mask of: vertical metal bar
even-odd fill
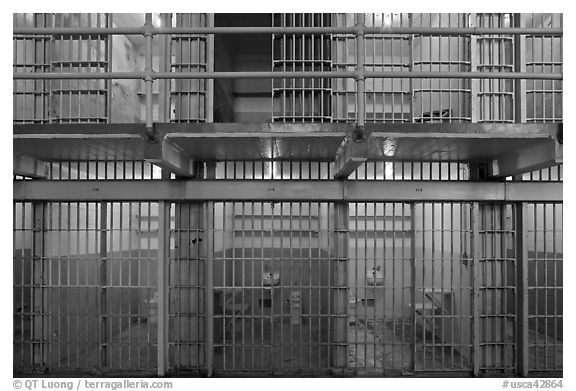
[[[158,273],[158,336],[158,365],[157,372],[158,376],[165,376],[169,368],[169,356],[168,351],[169,343],[168,338],[169,300],[169,295],[168,291],[169,279],[170,239],[170,202],[162,201],[158,204],[159,217],[158,218],[158,257],[157,261]]]
[[[356,26],[358,30],[356,33],[356,68],[360,75],[356,78],[357,96],[356,94],[357,108],[357,125],[360,133],[360,137],[363,137],[363,129],[365,122],[365,100],[364,96],[365,90],[365,79],[363,73],[365,69],[364,63],[365,59],[365,42],[364,38],[365,16],[363,13],[359,13],[355,16],[357,17]]]
[[[204,225],[206,253],[205,276],[206,291],[205,296],[205,303],[206,307],[205,314],[205,319],[206,323],[205,330],[205,347],[207,375],[212,377],[213,367],[213,351],[214,337],[213,333],[214,325],[214,304],[213,300],[214,296],[214,278],[213,274],[214,266],[214,237],[215,233],[214,226],[214,220],[215,216],[214,207],[214,202],[207,202],[205,205]],[[216,162],[210,162],[206,164],[206,179],[215,179]],[[211,15],[213,19],[213,14],[209,14]]]
[[[347,278],[348,256],[348,203],[334,203],[333,238],[330,273],[331,287],[330,319],[331,329],[330,333],[332,338],[331,342],[332,346],[331,353],[331,367],[335,369],[345,367],[347,362],[347,320],[346,316],[347,304]]]
[[[152,45],[153,35],[151,31],[153,27],[152,22],[152,13],[145,13],[145,23],[144,27],[145,31],[145,71],[146,75],[145,79],[146,95],[146,127],[148,132],[153,132],[153,81],[152,74],[153,68],[153,60]]]
[[[101,202],[100,207],[100,245],[99,249],[100,267],[99,279],[100,295],[99,299],[100,309],[100,334],[99,365],[102,370],[109,365],[108,360],[108,319],[107,296],[108,287],[107,268],[108,261],[107,256],[107,236],[108,238],[107,219],[108,203],[104,202]]]
[[[514,80],[514,123],[526,123],[526,80],[520,79]],[[513,44],[514,46],[514,72],[526,72],[526,35],[515,35]],[[518,13],[513,15],[514,23],[514,27],[523,27],[523,14]]]
[[[528,205],[525,203],[516,204],[516,235],[517,273],[516,277],[517,305],[516,325],[517,329],[517,367],[518,375],[525,377],[528,375],[529,358],[528,303],[528,244],[530,240],[528,233]]]
[[[213,122],[214,88],[214,79],[209,79],[206,81],[207,85],[205,98],[206,100],[205,109],[206,111],[205,116],[206,122]],[[207,72],[214,72],[214,34],[208,34],[206,42],[207,52],[206,54]],[[207,16],[207,27],[214,27],[214,14],[210,12]]]
[[[479,122],[480,118],[479,95],[480,85],[480,80],[476,79],[472,79],[470,82],[471,106],[471,121],[474,123]],[[480,61],[479,56],[478,44],[476,35],[470,35],[470,72],[477,72]],[[476,26],[476,14],[472,12],[469,16],[470,24],[469,22],[469,27],[473,27]]]
[[[158,118],[160,122],[166,123],[170,122],[170,79],[161,79],[159,82],[160,89],[159,100],[159,113]],[[159,36],[160,43],[159,46],[159,72],[170,72],[171,70],[170,64],[171,54],[171,35],[167,34],[163,34]],[[172,14],[162,13],[164,14],[160,14],[160,19],[163,26],[170,27],[172,19]]]
[[[45,321],[44,317],[45,313],[45,299],[43,271],[43,262],[45,255],[46,237],[46,227],[45,223],[46,209],[46,204],[42,203],[32,203],[33,215],[33,242],[32,265],[32,277],[31,286],[32,295],[31,299],[32,303],[30,310],[33,315],[32,320],[31,341],[33,341],[32,346],[32,362],[35,367],[42,367],[46,365],[47,354],[44,342],[46,338],[44,325]]]
[[[416,346],[416,217],[415,219],[416,211],[416,207],[415,203],[410,203],[410,252],[410,274],[411,278],[410,289],[410,302],[411,314],[412,333],[410,363],[411,372],[415,370]]]
[[[478,202],[476,202],[471,205],[471,231],[472,236],[471,241],[472,269],[472,314],[473,352],[473,375],[478,377],[480,369],[480,361],[481,357],[480,352],[480,294],[479,290],[480,278],[480,270],[481,244],[479,235],[480,227],[480,206]]]

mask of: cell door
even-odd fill
[[[435,370],[445,371],[464,370],[471,368],[470,304],[471,296],[470,204],[452,203],[354,203],[350,204],[349,238],[350,260],[348,271],[349,296],[348,367],[357,373],[370,372],[398,375]]]
[[[214,227],[214,371],[284,373],[299,372],[329,367],[329,335],[330,321],[328,312],[329,304],[329,232],[330,208],[328,203],[273,203],[234,202],[215,204]]]

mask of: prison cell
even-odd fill
[[[21,336],[14,341],[14,368],[18,371],[63,371],[80,370],[90,372],[117,370],[132,370],[153,371],[157,364],[156,341],[157,337],[155,309],[157,232],[153,220],[158,208],[152,203],[16,203],[14,210],[14,275],[15,335]]]

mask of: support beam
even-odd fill
[[[345,179],[362,164],[367,161],[367,141],[359,143],[354,142],[350,139],[346,139],[343,145],[338,152],[334,165],[334,178],[339,179]]]
[[[23,155],[13,154],[13,171],[14,175],[18,175],[26,177],[41,179],[46,179],[48,175],[48,164],[41,160],[31,157]]]
[[[192,178],[194,177],[193,160],[180,148],[168,140],[165,139],[157,143],[146,143],[145,148],[145,160],[158,166],[167,171],[182,177]]]
[[[475,182],[453,181],[379,181],[273,180],[195,180],[170,181],[160,180],[146,181],[128,180],[124,181],[112,180],[38,181],[13,181],[13,200],[22,202],[45,201],[156,201],[160,200],[173,201],[310,201],[334,202],[338,201],[359,202],[462,201],[529,202],[563,202],[562,182],[547,183],[543,182]]]
[[[516,296],[517,304],[516,302],[517,352],[517,375],[527,378],[529,369],[529,351],[528,316],[528,244],[530,240],[528,236],[527,227],[527,222],[528,212],[526,203],[520,203],[515,206],[516,220],[516,252],[517,256],[516,273]]]
[[[526,149],[511,151],[505,155],[499,157],[493,160],[488,168],[489,171],[488,176],[497,178],[517,175],[528,172],[558,165],[563,162],[563,146],[556,140],[551,140],[548,142],[544,142],[532,147]]]

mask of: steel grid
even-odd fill
[[[205,309],[206,297],[205,289],[206,285],[205,273],[206,263],[206,236],[203,204],[183,202],[172,204],[170,208],[170,252],[168,270],[169,275],[168,282],[168,312],[169,316],[168,329],[168,370],[175,372],[186,370],[196,371],[206,368],[206,313]]]
[[[515,209],[514,205],[498,204],[480,204],[478,237],[480,250],[479,267],[480,312],[479,316],[480,326],[480,370],[485,372],[514,373],[518,370],[516,359],[519,346],[517,342],[516,329],[517,325],[516,292],[517,283],[516,274],[517,257],[515,244],[516,240]]]
[[[514,123],[514,86],[512,80],[482,80],[479,84],[477,96],[472,98],[478,100],[479,107],[478,122],[485,122]],[[499,35],[481,35],[476,38],[477,47],[472,49],[478,51],[476,69],[480,71],[496,72],[511,71],[515,69],[513,47],[513,36]],[[482,14],[476,14],[476,25],[480,27],[514,27],[514,14]]]
[[[50,81],[27,81],[19,80],[14,82],[13,91],[13,123],[46,123],[50,121]],[[51,36],[38,34],[37,35],[14,38],[13,45],[13,67],[15,73],[25,72],[29,70],[33,72],[40,70],[45,73],[51,70]],[[13,15],[13,27],[22,27],[27,26],[42,27],[53,26],[54,18],[52,14],[14,14]]]
[[[563,241],[562,237],[563,225],[563,204],[529,203],[527,206],[525,220],[527,237],[528,273],[528,345],[529,359],[528,366],[531,371],[554,372],[563,371],[563,295],[562,291],[563,283]]]
[[[156,367],[155,291],[155,232],[152,223],[155,208],[153,203],[54,202],[41,204],[14,203],[14,300],[15,306],[14,373],[76,370],[97,373],[119,370],[151,371]]]
[[[332,83],[330,79],[308,79],[294,78],[288,79],[284,78],[272,80],[273,107],[272,120],[276,122],[331,122],[331,99]],[[273,36],[273,55],[272,70],[286,72],[323,72],[331,70],[331,43],[329,35],[294,35],[281,34]],[[272,19],[275,26],[283,27],[319,27],[330,26],[330,14],[274,14]]]
[[[141,161],[59,161],[57,162],[48,162],[49,171],[46,179],[55,180],[144,180],[161,179],[161,169],[151,163]]]
[[[471,122],[471,80],[456,80],[446,79],[445,74],[437,78],[433,76],[429,79],[417,79],[413,81],[413,99],[412,104],[413,122],[433,123],[438,122]],[[414,35],[412,39],[411,52],[411,67],[413,71],[428,72],[452,73],[465,72],[478,72],[471,67],[471,58],[474,54],[469,50],[472,37],[434,37],[422,35]],[[469,23],[467,14],[412,14],[412,25],[421,27],[425,26],[450,28],[451,27],[467,27]]]

